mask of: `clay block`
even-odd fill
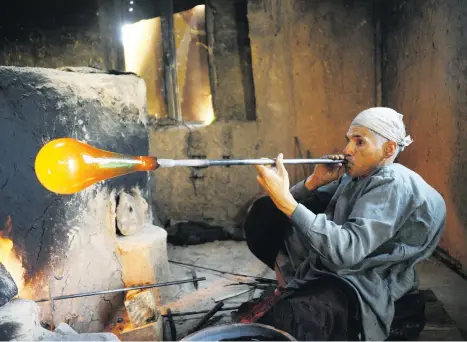
[[[143,326],[136,328],[128,328],[128,330],[124,330],[120,335],[120,340],[123,341],[163,341],[163,328],[162,324],[163,320],[161,315],[156,321]]]
[[[128,313],[129,319],[133,326],[139,327],[145,324],[152,318],[157,319],[159,315],[156,305],[153,290],[149,289],[133,293],[128,292],[126,300],[124,302],[125,307]]]
[[[122,277],[126,287],[165,282],[169,281],[169,270],[167,252],[167,232],[162,228],[147,223],[140,232],[134,235],[117,237],[118,246],[122,268]],[[153,288],[152,290],[155,299],[156,305],[162,304],[162,300],[168,296],[170,292],[169,287]]]

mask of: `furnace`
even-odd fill
[[[114,289],[158,283],[169,280],[166,245],[166,230],[154,225],[157,221],[153,214],[148,173],[144,172],[103,182],[73,195],[60,195],[46,189],[39,183],[34,170],[34,159],[44,143],[57,137],[71,137],[106,148],[130,154],[148,154],[148,135],[146,123],[145,85],[141,79],[132,75],[110,75],[91,68],[83,68],[60,70],[33,68],[0,67],[0,109],[3,121],[0,137],[2,155],[1,174],[6,175],[2,190],[2,202],[0,206],[0,219],[2,230],[0,241],[0,260],[3,264],[1,280],[4,285],[2,302],[13,307],[18,300],[30,306],[37,315],[32,319],[54,329],[61,323],[69,323],[77,332],[93,333],[102,332],[120,306],[124,305],[125,292],[121,292],[52,301],[56,297],[79,293]],[[170,290],[155,287],[143,292],[153,318],[155,308],[161,304],[161,294]],[[133,306],[127,303],[132,298],[126,298],[127,309],[133,314]],[[33,303],[42,298],[49,299],[45,302]],[[20,299],[12,299],[17,294]]]

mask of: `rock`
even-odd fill
[[[56,337],[58,334],[55,333],[42,327],[38,327],[35,332],[36,339],[39,341],[49,341]]]
[[[0,263],[0,307],[4,305],[10,301],[18,294],[18,290],[17,286],[12,277],[3,264]]]
[[[139,291],[135,293],[127,292],[127,296],[124,302],[125,307],[128,313],[129,319],[133,326],[139,327],[145,324],[152,319],[157,319],[160,314],[156,307],[153,291],[150,289]]]
[[[72,67],[68,66],[66,67],[60,67],[56,68],[57,70],[70,72],[87,73],[101,73],[101,74],[105,73],[105,72],[99,69],[91,67]]]
[[[116,211],[116,217],[117,227],[121,234],[126,236],[135,234],[142,230],[144,219],[144,212],[141,205],[141,200],[137,199],[128,193],[122,192],[118,198],[118,203]]]
[[[39,318],[40,308],[34,301],[25,299],[14,299],[0,308],[0,340],[3,341],[20,340],[27,341],[36,340],[38,336],[42,333]]]
[[[60,323],[54,331],[54,332],[41,328],[36,332],[37,340],[46,341],[120,341],[115,334],[109,333],[87,333],[79,334],[72,328],[68,324],[64,323]]]
[[[132,328],[127,329],[121,332],[120,337],[122,341],[163,341],[163,319],[160,315],[156,322],[153,322],[140,327],[134,329]]]
[[[65,323],[60,323],[54,332],[43,328],[40,324],[39,313],[40,315],[40,307],[34,301],[25,299],[15,299],[0,308],[0,341],[9,341],[13,340],[30,341],[119,341],[116,335],[109,333],[91,333],[77,334],[70,326]]]
[[[60,323],[56,329],[53,332],[43,328],[39,329],[36,334],[37,340],[42,341],[120,341],[115,334],[109,333],[91,333],[79,334],[71,327],[65,323]]]
[[[76,331],[67,324],[65,323],[61,323],[55,328],[54,332],[57,333],[64,335],[71,334],[78,334]]]
[[[73,334],[69,334],[63,335],[56,333],[52,333],[54,334],[46,339],[48,341],[120,341],[115,334],[109,333],[93,333]]]

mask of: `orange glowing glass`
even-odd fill
[[[131,173],[137,171],[146,171],[155,170],[158,166],[156,157],[146,156],[130,156],[98,149],[83,142],[70,138],[59,138],[51,141],[44,145],[36,156],[35,165],[35,173],[40,183],[46,188],[52,192],[60,194],[72,194],[82,190],[97,182]]]

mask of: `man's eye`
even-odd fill
[[[364,143],[364,141],[360,139],[357,140],[357,145],[360,146],[362,146]]]

